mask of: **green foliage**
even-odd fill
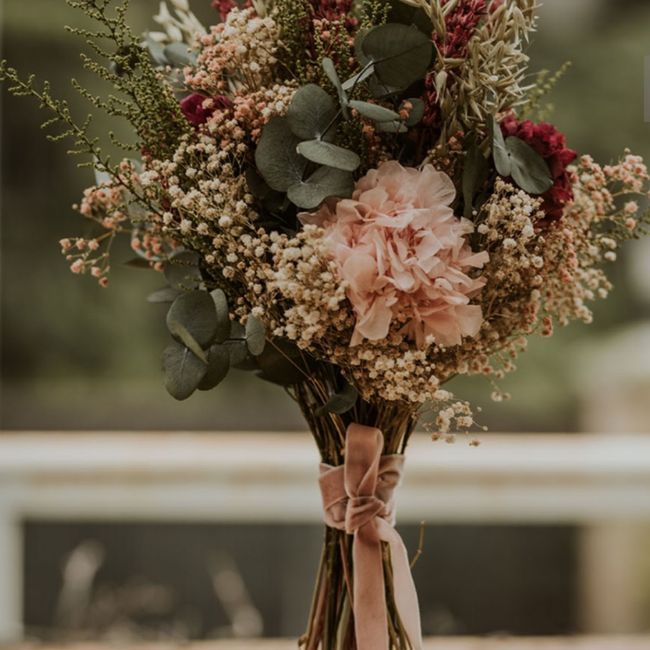
[[[414,27],[395,23],[388,23],[373,28],[362,34],[356,48],[357,56],[361,65],[365,66],[372,64],[376,79],[384,86],[397,89],[405,89],[413,83],[423,78],[431,64],[433,55],[433,45],[430,38]]]
[[[167,315],[167,325],[170,331],[174,335],[174,327],[178,324],[184,327],[190,336],[202,347],[206,347],[216,338],[217,328],[217,312],[211,296],[204,291],[194,290],[180,295],[173,303]]]
[[[186,346],[175,341],[165,349],[163,356],[163,366],[165,373],[165,386],[170,395],[179,401],[189,398],[198,387],[205,376],[207,371],[207,365],[190,351]]]
[[[365,117],[377,122],[386,122],[401,119],[398,113],[382,106],[368,102],[356,100],[352,100],[348,103],[350,107],[356,110]]]
[[[547,164],[541,156],[525,142],[519,138],[511,136],[504,140],[500,125],[494,120],[492,127],[493,133],[493,155],[496,168],[499,174],[504,177],[511,177],[518,186],[526,192],[532,195],[541,195],[553,186],[553,181]]]
[[[301,139],[294,135],[289,125],[288,118],[279,117],[271,120],[265,127],[255,152],[255,164],[266,182],[272,189],[282,192],[286,192],[294,185],[300,182],[307,167],[307,161],[297,153],[296,149]]]
[[[251,315],[247,318],[245,329],[245,335],[247,347],[251,355],[257,357],[263,353],[266,343],[266,333],[264,325],[259,319]]]
[[[320,139],[326,136],[329,128],[337,115],[337,105],[325,90],[314,84],[309,84],[298,89],[293,98],[287,113],[288,124],[293,134],[302,140]]]
[[[359,156],[355,152],[338,146],[331,143],[316,139],[302,142],[297,146],[297,151],[308,160],[320,165],[324,165],[345,171],[351,172],[357,169],[361,162]]]
[[[181,136],[192,128],[185,119],[170,88],[160,81],[158,72],[147,49],[140,44],[140,39],[133,34],[125,18],[130,0],[120,0],[117,4],[112,0],[66,0],[67,3],[98,23],[99,27],[96,31],[67,27],[70,32],[82,37],[97,55],[97,60],[82,54],[83,66],[111,85],[112,93],[104,97],[93,94],[73,80],[74,87],[97,108],[103,109],[110,115],[125,119],[133,126],[138,138],[136,148],[161,158],[173,152]],[[189,61],[189,54],[171,46],[165,49],[165,55],[179,61],[184,57]]]
[[[227,340],[231,333],[231,323],[229,315],[227,296],[222,289],[215,289],[210,294],[213,301],[216,312],[217,322],[215,336],[215,341],[218,343],[222,343]]]
[[[537,121],[544,121],[549,117],[553,109],[553,105],[549,104],[542,106],[541,100],[553,91],[554,88],[571,67],[572,63],[568,61],[563,64],[552,76],[548,70],[542,70],[538,73],[535,81],[531,89],[528,93],[527,102],[519,111],[520,119],[534,116]]]
[[[105,96],[95,95],[72,79],[72,86],[95,107],[114,117],[123,118],[130,122],[138,137],[138,142],[125,144],[118,141],[112,132],[108,132],[108,141],[126,150],[132,149],[145,150],[153,156],[164,156],[174,150],[180,137],[191,128],[183,116],[171,90],[160,81],[148,53],[139,43],[126,22],[127,0],[122,0],[112,9],[115,0],[65,0],[68,4],[98,23],[97,30],[66,28],[72,33],[81,36],[104,63],[82,54],[83,65],[110,85],[112,91]],[[128,189],[130,208],[140,206],[157,213],[159,209],[133,183],[127,174],[121,174],[119,169],[102,150],[100,139],[91,133],[92,117],[89,113],[81,122],[73,116],[67,101],[58,99],[52,94],[49,81],[37,86],[34,75],[23,77],[3,60],[0,64],[0,81],[9,82],[9,91],[15,95],[31,97],[51,115],[41,126],[49,131],[47,138],[52,141],[71,140],[73,144],[67,153],[88,157],[80,166],[91,166],[101,173],[104,181]]]
[[[331,395],[325,404],[316,411],[316,416],[321,416],[330,413],[339,414],[343,414],[351,410],[355,405],[359,396],[357,389],[352,385],[348,383],[342,389]]]
[[[489,166],[488,162],[483,154],[479,145],[475,139],[470,144],[465,155],[465,161],[462,179],[462,189],[464,205],[464,216],[471,219],[474,205],[474,198],[488,177],[489,171]]]
[[[220,384],[225,378],[229,371],[231,363],[229,349],[223,345],[212,345],[209,351],[208,356],[206,373],[198,385],[198,389],[202,391],[211,390]]]
[[[310,5],[308,0],[283,0],[276,5],[276,13],[274,18],[280,29],[282,41],[286,55],[287,61],[290,65],[285,66],[296,73],[297,77],[305,81],[308,56],[309,37]]]
[[[351,196],[355,184],[351,173],[330,167],[323,166],[318,169],[308,178],[295,184],[289,189],[287,196],[294,204],[307,210],[316,208],[327,198],[332,196],[343,197]]]

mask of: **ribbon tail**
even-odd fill
[[[389,650],[388,621],[385,598],[385,588],[383,568],[381,542],[377,539],[375,529],[370,536],[368,528],[374,528],[374,521],[355,532],[353,544],[353,608],[355,623],[355,631],[357,650]]]
[[[391,526],[381,519],[377,521],[379,535],[382,540],[388,542],[390,548],[393,577],[394,597],[399,616],[408,637],[412,650],[422,650],[422,635],[418,600],[414,582],[412,576],[407,550],[399,533]]]

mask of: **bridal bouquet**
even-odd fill
[[[394,527],[394,490],[400,480],[407,443],[418,419],[427,415],[436,438],[476,429],[471,406],[444,387],[456,375],[486,375],[495,401],[505,397],[497,381],[512,370],[530,335],[551,336],[554,326],[591,319],[590,301],[606,297],[612,288],[601,266],[615,260],[620,242],[643,234],[649,216],[640,208],[648,192],[648,172],[642,160],[628,152],[607,167],[569,149],[562,133],[543,120],[543,98],[560,75],[530,75],[525,47],[536,26],[537,0],[256,0],[239,5],[229,0],[214,0],[216,26],[203,27],[184,0],[161,2],[156,31],[134,36],[126,19],[126,0],[67,0],[98,24],[96,30],[74,29],[97,56],[83,55],[84,65],[109,84],[107,94],[98,96],[72,82],[95,108],[131,122],[134,139],[118,145],[128,152],[120,162],[107,157],[93,131],[91,118],[76,122],[66,102],[3,63],[1,75],[15,93],[34,96],[51,114],[52,139],[71,137],[74,151],[96,170],[97,183],[85,191],[77,211],[95,225],[92,234],[59,242],[72,271],[108,284],[111,245],[119,235],[129,236],[136,264],[160,273],[167,285],[148,299],[171,304],[166,319],[171,338],[163,356],[166,389],[178,400],[217,386],[234,367],[284,386],[303,412],[322,457],[320,480],[327,530],[311,615],[302,643],[309,650],[421,649],[419,614],[407,553]]]

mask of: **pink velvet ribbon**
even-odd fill
[[[321,463],[319,480],[326,524],[330,527],[345,531],[353,536],[353,589],[352,608],[354,615],[357,650],[389,650],[388,622],[382,554],[382,541],[389,544],[394,589],[394,597],[400,619],[413,650],[421,650],[422,644],[418,600],[410,569],[408,554],[401,538],[394,527],[395,519],[394,491],[400,481],[404,460],[403,455],[382,455],[384,437],[379,429],[351,423],[347,431],[344,465],[336,467]]]

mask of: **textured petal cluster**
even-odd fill
[[[340,277],[348,286],[347,296],[356,314],[356,324],[350,344],[355,346],[365,340],[380,341],[393,334],[413,340],[420,346],[436,343],[441,346],[459,345],[463,337],[474,337],[482,324],[481,306],[469,303],[485,284],[475,273],[489,260],[487,252],[473,253],[465,236],[474,231],[471,222],[456,217],[451,207],[456,191],[453,183],[447,175],[427,165],[421,170],[402,167],[397,161],[388,161],[358,181],[352,198],[326,204],[316,212],[301,214],[302,222],[322,226],[329,253],[336,263]]]

